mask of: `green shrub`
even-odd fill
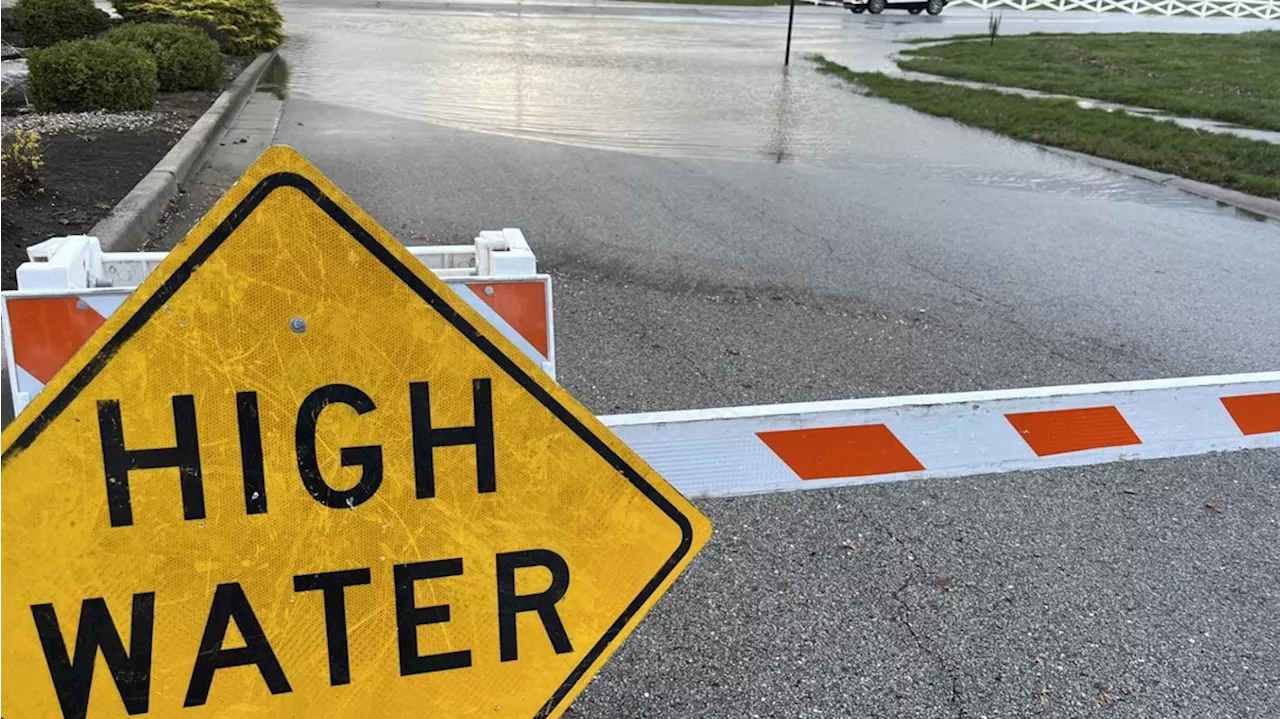
[[[229,53],[240,55],[254,54],[276,48],[283,40],[283,20],[274,0],[111,0],[120,16],[133,20],[161,20],[174,19],[203,28]]]
[[[21,34],[23,45],[35,47],[47,47],[62,41],[92,36],[106,28],[108,24],[108,15],[95,7],[92,0],[18,0],[13,9],[13,22]]]
[[[31,53],[28,59],[28,95],[39,111],[129,110],[148,109],[154,105],[158,86],[156,63],[149,54],[135,47],[96,39],[82,39],[65,42]]]
[[[224,71],[224,60],[217,43],[199,29],[168,23],[129,23],[112,28],[105,37],[108,41],[130,45],[149,53],[156,63],[160,91],[207,90],[219,87]]]

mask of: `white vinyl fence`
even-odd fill
[[[1276,0],[952,0],[952,5],[966,5],[986,9],[1043,10],[1066,11],[1077,10],[1099,12],[1119,12],[1131,14],[1155,14],[1169,16],[1185,15],[1201,17],[1222,16],[1239,18],[1280,19],[1280,1]]]

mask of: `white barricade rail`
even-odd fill
[[[727,496],[934,477],[950,477],[1280,446],[1280,372],[996,391],[607,416],[600,418],[679,490],[688,496]],[[2,293],[5,345],[16,413],[20,411],[164,257],[164,253],[102,253],[93,237],[66,237],[35,245],[29,251],[32,261],[17,269],[19,290]],[[409,247],[410,252],[452,285],[463,299],[554,376],[554,330],[549,276],[536,274],[535,258],[518,229],[481,233],[472,246]]]
[[[55,238],[29,247],[29,260],[16,270],[18,290],[1,292],[6,362],[16,415],[167,255],[163,252],[103,253],[96,238],[85,236]],[[414,246],[406,248],[449,284],[470,305],[551,375],[555,377],[554,326],[550,276],[537,273],[535,256],[519,229],[509,229],[481,232],[472,245]]]
[[[683,494],[693,497],[729,496],[925,478],[952,477],[1280,446],[1280,372],[1073,386],[607,416],[600,419]]]

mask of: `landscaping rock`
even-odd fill
[[[92,111],[94,112],[34,113],[6,116],[3,121],[3,129],[6,133],[16,129],[33,129],[45,134],[56,134],[65,132],[82,133],[93,133],[105,131],[128,131],[152,128],[173,131],[183,131],[191,121],[158,111],[140,111],[118,112]]]
[[[0,60],[0,100],[10,100],[26,102],[27,92],[27,60],[17,59],[19,60]],[[4,47],[0,45],[0,55],[4,55]]]

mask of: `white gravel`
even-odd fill
[[[45,134],[55,134],[63,132],[90,132],[135,130],[159,126],[175,130],[183,130],[188,122],[161,111],[140,111],[118,112],[93,111],[89,112],[54,113],[44,114],[32,112],[4,116],[0,123],[4,133],[19,129],[33,129]]]

